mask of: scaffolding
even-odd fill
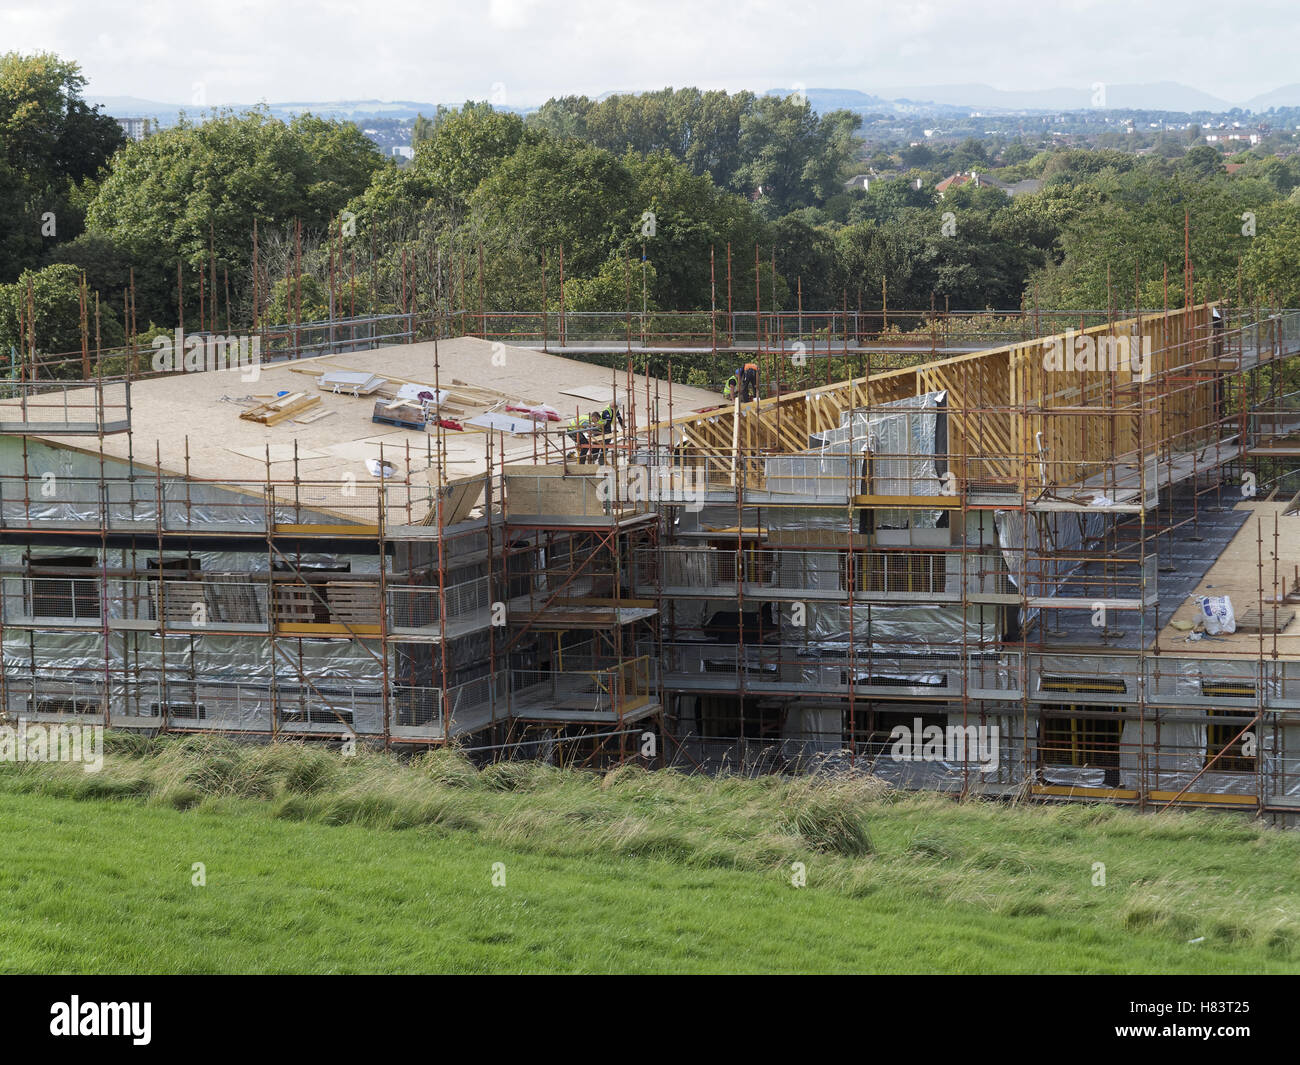
[[[197,474],[189,453],[136,455],[133,380],[47,381],[35,369],[0,402],[0,436],[12,446],[0,483],[0,707],[31,720],[97,720],[116,728],[377,742],[389,747],[461,743],[507,753],[625,759],[652,733],[658,763],[759,771],[845,760],[909,787],[1156,805],[1176,802],[1285,812],[1300,806],[1300,649],[1292,604],[1300,598],[1299,488],[1292,468],[1300,453],[1300,314],[1210,303],[1132,313],[963,315],[851,309],[841,309],[667,314],[559,317],[463,311],[421,323],[410,308],[397,316],[261,327],[286,358],[373,352],[376,338],[435,342],[459,331],[484,342],[570,353],[625,353],[610,386],[628,421],[580,447],[562,422],[540,424],[523,445],[487,424],[476,473],[453,472],[442,432],[431,428],[423,456],[406,446],[395,477],[349,487],[313,473],[297,446],[257,478]],[[670,355],[695,350],[726,359],[745,352],[760,368],[757,396],[684,412]],[[997,728],[994,759],[897,759],[896,728]],[[1208,633],[1188,620],[1205,592],[1231,595],[1240,624],[1235,634]],[[68,462],[63,438],[96,440]],[[650,375],[653,355],[668,356],[665,376]]]
[[[670,712],[697,761],[776,767],[837,755],[913,787],[1155,804],[1173,801],[1286,810],[1300,802],[1300,734],[1293,723],[1300,664],[1287,637],[1300,571],[1286,556],[1300,549],[1285,515],[1295,513],[1294,484],[1276,466],[1293,449],[1292,358],[1300,348],[1300,315],[1235,311],[1222,303],[1139,314],[1085,329],[759,399],[724,412],[676,418],[670,464],[695,470],[709,490],[698,520],[675,519],[659,553],[638,558],[638,587],[664,597],[660,668]],[[997,726],[1002,746],[993,771],[973,761],[891,759],[892,726]],[[1234,594],[1241,621],[1236,637],[1201,632],[1185,619],[1196,593]]]

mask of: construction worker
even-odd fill
[[[621,410],[617,403],[611,401],[594,416],[594,428],[598,429],[602,437],[602,442],[607,445],[616,421],[621,429],[625,424]],[[606,459],[605,447],[593,448],[598,454],[595,460],[603,463]]]
[[[753,363],[746,363],[743,369],[741,380],[741,402],[746,403],[751,402],[757,398],[758,388],[758,366]]]
[[[742,373],[741,369],[737,369],[727,381],[724,387],[723,394],[723,398],[729,401],[733,400],[739,389]]]
[[[612,433],[615,420],[621,429],[625,424],[621,410],[617,403],[611,402],[598,412],[598,416],[601,421],[604,434]]]
[[[595,461],[594,456],[595,449],[591,446],[589,437],[592,427],[592,415],[588,413],[578,415],[570,419],[566,425],[566,434],[573,438],[577,446],[580,464]]]

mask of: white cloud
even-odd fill
[[[538,0],[489,0],[489,19],[494,27],[505,30],[516,30],[526,28],[531,22],[534,11],[539,5]]]
[[[960,0],[816,0],[810,5],[778,0],[490,0],[486,7],[442,0],[224,0],[217,4],[170,3],[159,0],[8,0],[0,16],[0,38],[5,49],[53,51],[81,62],[92,95],[129,95],[185,103],[196,80],[205,81],[210,104],[372,98],[449,102],[489,97],[496,82],[506,87],[511,104],[537,103],[552,95],[692,85],[758,90],[799,85],[870,90],[895,86],[980,83],[1019,90],[1178,80],[1231,100],[1242,100],[1291,80],[1292,3],[1279,0],[1245,0],[1225,18],[1221,4],[1202,0],[1132,4],[1073,1],[1001,0],[995,6]]]

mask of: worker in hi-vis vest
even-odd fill
[[[566,434],[573,438],[578,448],[579,463],[586,463],[595,461],[594,455],[595,449],[590,445],[589,434],[593,427],[593,416],[589,413],[580,413],[566,423]]]
[[[756,399],[758,392],[758,366],[753,363],[746,363],[741,374],[741,401],[747,403]]]
[[[730,401],[735,397],[739,389],[739,385],[742,371],[738,368],[724,385],[723,394],[724,399]]]
[[[609,445],[615,421],[621,429],[626,425],[619,405],[615,402],[610,402],[593,416],[593,429],[599,431],[602,436],[602,443]],[[592,449],[598,452],[598,461],[602,462],[606,461],[606,451],[604,447],[595,447]]]

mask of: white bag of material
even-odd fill
[[[1199,616],[1207,634],[1216,635],[1221,633],[1228,634],[1235,632],[1235,616],[1229,596],[1197,597]]]

